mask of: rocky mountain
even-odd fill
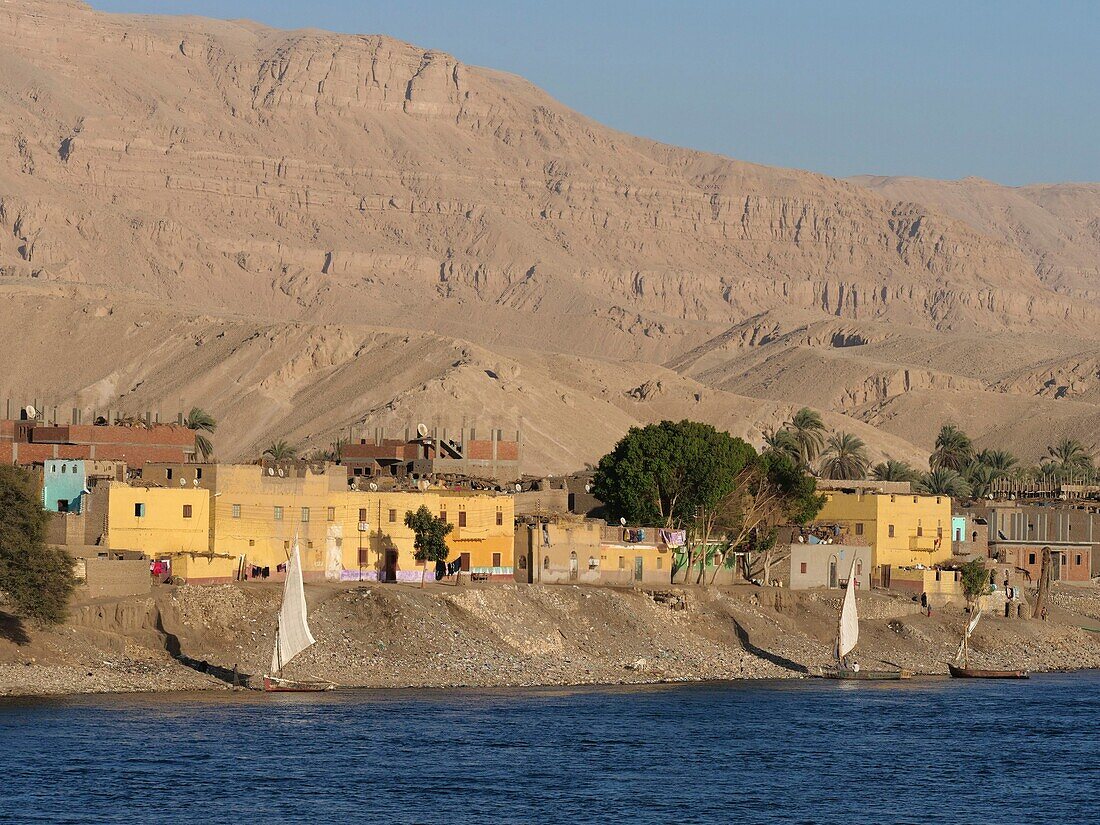
[[[11,367],[0,372],[0,397],[39,398],[50,404],[175,409],[198,403],[221,419],[222,458],[244,457],[273,437],[316,445],[362,425],[476,421],[524,432],[530,471],[567,470],[593,460],[631,424],[680,414],[709,420],[752,439],[804,402],[822,409],[834,425],[860,433],[880,453],[920,460],[939,421],[950,416],[1028,456],[1042,451],[1053,428],[1094,440],[1100,429],[1100,302],[1096,263],[1100,237],[1100,186],[1007,188],[976,182],[850,180],[749,164],[619,134],[575,113],[523,80],[380,36],[278,31],[248,22],[103,14],[76,0],[0,0],[0,315],[0,341]]]

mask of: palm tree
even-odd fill
[[[970,486],[966,481],[957,471],[947,468],[935,469],[924,475],[918,485],[918,489],[922,492],[931,495],[938,495],[961,499],[970,496]]]
[[[289,461],[295,459],[298,450],[283,439],[270,444],[263,452],[263,456],[269,458],[274,461]]]
[[[818,456],[824,447],[826,435],[826,428],[820,415],[806,406],[797,411],[791,420],[784,427],[793,437],[798,446],[797,456],[803,465],[808,467]]]
[[[904,482],[918,482],[921,474],[907,462],[888,458],[885,462],[877,463],[872,469],[872,477],[876,480],[881,481]]]
[[[977,462],[999,473],[999,477],[1009,473],[1018,463],[1017,458],[1008,451],[1000,450],[983,449],[976,457]]]
[[[764,447],[763,451],[788,455],[796,461],[800,461],[800,446],[792,432],[785,428],[764,432]]]
[[[858,436],[845,432],[833,432],[827,440],[822,455],[821,474],[823,478],[849,480],[865,478],[870,464],[866,451],[866,445]]]
[[[973,446],[969,437],[955,425],[949,423],[942,426],[935,443],[935,449],[930,458],[930,469],[950,469],[960,473],[973,461]]]
[[[978,460],[968,468],[965,479],[970,488],[970,494],[976,498],[983,498],[991,493],[994,482],[1006,474]]]
[[[1061,439],[1057,445],[1049,446],[1047,450],[1049,457],[1054,461],[1059,464],[1062,471],[1069,473],[1075,472],[1079,473],[1086,472],[1092,467],[1092,458],[1089,452],[1079,440],[1066,437]]]
[[[192,407],[184,421],[185,426],[189,429],[195,431],[195,446],[205,462],[213,452],[213,446],[211,440],[203,433],[213,433],[216,429],[217,425],[216,421],[210,414],[198,407]]]

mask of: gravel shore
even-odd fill
[[[493,584],[449,587],[310,585],[307,589],[316,644],[291,664],[285,675],[327,679],[347,687],[426,687],[615,684],[722,679],[803,678],[829,664],[839,598],[835,592],[752,587],[644,589]],[[47,631],[24,628],[9,618],[0,625],[0,695],[229,689],[234,671],[243,678],[262,674],[269,659],[280,592],[278,585],[250,584],[207,587],[159,587],[151,597],[77,605],[67,626]],[[987,617],[972,640],[972,662],[978,666],[1039,671],[1100,667],[1100,621],[1100,588],[1058,588],[1048,622]],[[860,595],[861,635],[856,657],[868,667],[904,667],[916,673],[942,675],[955,652],[966,617],[961,608],[946,608],[924,617],[910,598],[873,592]]]

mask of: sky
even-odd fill
[[[759,2],[666,0],[509,0],[382,2],[364,0],[90,0],[99,10],[251,19],[282,28],[314,27],[349,33],[384,34],[455,55],[462,62],[519,73],[567,105],[614,128],[666,142],[765,164],[813,170],[837,176],[861,174],[906,175],[950,179],[975,176],[1013,185],[1037,182],[1100,181],[1100,2],[1039,2],[967,0],[896,3],[856,0]]]

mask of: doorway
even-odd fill
[[[643,557],[635,557],[634,562],[634,581],[641,582],[643,578]]]
[[[838,561],[835,555],[829,558],[828,575],[828,584],[829,588],[836,588],[839,586],[838,575]]]
[[[578,558],[575,551],[571,551],[569,563],[569,579],[573,581],[577,580],[579,575],[578,562]]]
[[[384,582],[395,582],[397,578],[398,551],[391,549],[385,550],[385,559],[383,575]]]

